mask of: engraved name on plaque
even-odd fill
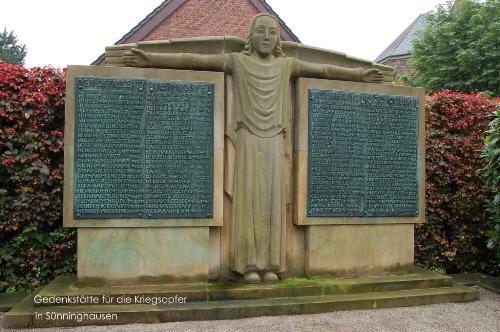
[[[74,218],[207,218],[212,217],[213,187],[213,84],[209,83],[92,77],[77,77],[74,185]]]
[[[346,91],[309,89],[309,121],[308,194],[307,216],[416,216],[418,212],[418,178],[417,174],[418,138],[418,99],[414,97],[351,92]]]

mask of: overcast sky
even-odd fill
[[[39,66],[52,65],[56,67],[64,67],[70,64],[88,65],[104,52],[104,46],[113,44],[129,31],[163,1],[160,0],[15,0],[1,0],[0,9],[0,29],[6,28],[14,31],[20,41],[27,45],[28,51],[26,66]],[[435,9],[438,4],[443,4],[446,0],[311,0],[304,1],[292,0],[266,0],[276,13],[282,18],[303,43],[346,53],[350,55],[370,60],[374,60],[419,14]]]

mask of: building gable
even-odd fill
[[[178,38],[231,35],[246,39],[250,22],[255,15],[261,13],[269,13],[277,17],[280,25],[281,36],[283,40],[299,42],[300,41],[264,0],[233,0],[229,1],[211,0],[166,0],[148,15],[131,30],[115,43],[114,45],[138,42],[138,41],[165,40]],[[104,54],[91,64],[97,65],[104,63]]]
[[[378,63],[385,63],[385,61],[391,58],[395,58],[408,57],[410,56],[414,40],[418,37],[419,33],[425,28],[426,22],[426,14],[421,14],[381,53],[374,61]]]

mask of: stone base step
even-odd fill
[[[293,278],[284,279],[277,284],[263,284],[251,285],[225,281],[214,282],[203,284],[166,285],[102,286],[81,286],[75,277],[59,277],[42,289],[39,295],[46,297],[57,297],[87,295],[96,298],[100,302],[95,304],[110,304],[110,302],[103,302],[104,296],[109,296],[115,299],[111,304],[116,304],[119,296],[128,296],[143,295],[153,297],[186,297],[189,302],[202,301],[258,299],[346,294],[432,288],[451,287],[453,283],[452,278],[416,267],[414,273],[403,275],[362,277],[352,278],[323,278],[319,279]],[[36,306],[44,306],[43,302]],[[44,305],[52,305],[48,303]]]
[[[461,285],[455,285],[450,287],[431,288],[360,293],[272,298],[228,300],[198,301],[172,305],[152,305],[140,304],[118,305],[91,305],[34,307],[33,297],[39,293],[33,294],[24,300],[16,307],[6,314],[6,322],[8,327],[41,327],[95,325],[109,325],[135,323],[153,323],[192,320],[232,319],[274,315],[287,315],[319,313],[344,310],[368,309],[422,305],[450,302],[465,302],[478,299],[479,295],[478,291]]]

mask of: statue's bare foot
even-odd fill
[[[245,273],[244,278],[245,283],[253,283],[251,284],[260,283],[261,281],[260,276],[254,271],[250,271]]]
[[[265,273],[263,277],[263,281],[266,283],[277,283],[278,281],[278,276],[273,272],[269,271]]]

